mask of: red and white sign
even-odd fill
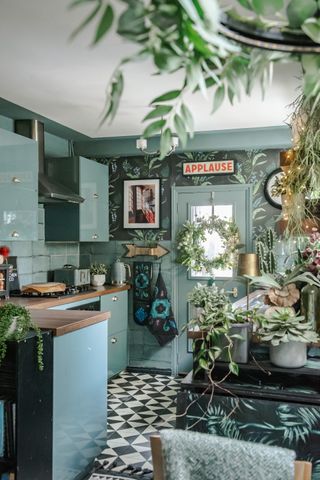
[[[193,162],[183,163],[183,175],[206,175],[227,174],[231,174],[235,173],[235,164],[234,160],[224,160],[220,161]]]

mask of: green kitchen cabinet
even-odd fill
[[[0,241],[25,241],[38,239],[38,156],[36,142],[26,139],[21,140],[20,136],[7,131],[3,136],[0,131]],[[18,137],[18,145],[14,143]],[[11,135],[10,139],[7,135]]]
[[[126,290],[101,296],[101,311],[108,311],[111,313],[111,317],[108,321],[108,379],[116,375],[126,368],[128,363],[128,292]]]
[[[67,187],[84,198],[84,202],[79,204],[65,202],[61,203],[45,204],[45,241],[71,241],[94,242],[103,242],[108,241],[109,237],[108,187],[108,166],[98,163],[95,161],[79,156],[74,157],[52,158],[47,159],[47,174],[50,179],[55,180]]]

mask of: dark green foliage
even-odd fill
[[[8,302],[0,307],[0,365],[5,357],[7,349],[7,341],[22,341],[31,329],[36,332],[37,338],[37,358],[39,371],[42,371],[44,367],[43,362],[43,341],[40,329],[32,322],[30,313],[26,308]],[[10,327],[14,327],[15,327],[11,333],[10,331]]]

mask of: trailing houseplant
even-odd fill
[[[178,135],[183,147],[193,130],[193,117],[188,105],[188,95],[199,90],[207,97],[212,92],[212,111],[217,110],[227,97],[232,104],[235,98],[239,99],[243,91],[249,96],[258,80],[264,92],[271,79],[273,64],[277,62],[298,62],[302,68],[302,87],[305,104],[311,103],[315,107],[320,103],[319,64],[316,48],[320,42],[319,6],[316,0],[294,0],[238,0],[224,8],[224,18],[221,17],[221,3],[216,0],[148,0],[124,1],[124,9],[115,9],[110,0],[72,0],[71,6],[90,4],[92,9],[81,25],[73,32],[73,37],[92,21],[97,21],[93,44],[100,42],[115,23],[118,35],[137,45],[137,51],[121,59],[109,82],[103,120],[112,120],[116,114],[124,87],[123,69],[128,62],[151,58],[157,74],[162,75],[174,74],[179,70],[182,74],[181,86],[169,91],[151,101],[151,112],[143,119],[149,123],[142,134],[145,138],[161,132],[161,157],[170,150],[173,131]],[[231,22],[240,24],[242,33],[247,29],[251,40],[238,42],[227,27]],[[302,49],[298,50],[291,46],[298,40],[302,43],[309,39],[309,54],[304,54]],[[275,32],[281,38],[281,42],[270,41],[270,50],[261,48]],[[255,41],[253,36],[267,34],[263,42]]]
[[[248,318],[252,318],[253,312],[245,312],[235,311],[229,298],[223,289],[219,289],[216,285],[205,285],[198,283],[188,296],[188,300],[196,309],[196,315],[187,324],[185,328],[193,332],[193,336],[197,337],[194,343],[194,360],[196,367],[194,370],[194,376],[201,370],[205,370],[210,378],[216,361],[220,359],[229,363],[229,371],[237,375],[239,370],[238,363],[247,363],[247,355],[250,325]]]
[[[277,366],[288,368],[296,368],[304,366],[307,360],[306,348],[308,343],[317,342],[319,337],[313,329],[311,324],[305,321],[305,317],[296,314],[293,308],[282,308],[277,307],[270,312],[266,311],[266,320],[258,330],[258,334],[263,342],[270,342],[270,361]]]
[[[7,341],[22,341],[30,330],[35,332],[37,337],[37,359],[38,367],[41,372],[44,368],[43,359],[43,341],[40,328],[32,322],[29,310],[22,306],[11,304],[13,303],[6,303],[0,306],[0,365],[5,357],[7,350]]]
[[[95,263],[90,266],[91,284],[94,286],[101,286],[105,283],[106,279],[106,274],[108,271],[108,266],[103,263]]]

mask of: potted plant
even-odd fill
[[[188,297],[189,302],[195,307],[196,311],[195,317],[189,321],[186,327],[189,331],[188,335],[195,340],[194,345],[194,377],[201,370],[206,371],[210,377],[216,361],[224,361],[229,363],[229,371],[237,375],[239,370],[238,363],[247,363],[251,329],[250,316],[249,312],[242,311],[233,309],[232,304],[227,294],[221,289],[214,285],[207,285],[197,284]]]
[[[308,271],[307,273],[302,265],[298,265],[291,271],[289,271],[283,274],[271,274],[263,273],[262,275],[253,277],[254,276],[245,275],[245,277],[250,279],[252,284],[266,289],[265,303],[280,307],[291,307],[296,304],[300,299],[300,289],[303,284],[308,284],[320,286],[320,281]]]
[[[32,322],[30,312],[24,307],[10,303],[6,303],[0,306],[0,365],[5,357],[7,350],[7,342],[12,341],[22,341],[30,330],[36,331],[37,339],[37,361],[39,370],[42,371],[44,367],[43,362],[43,341],[40,328]]]
[[[103,263],[97,264],[99,263],[95,263],[91,265],[90,270],[91,280],[90,278],[91,285],[96,286],[103,286],[106,281],[106,274],[108,270],[108,267]]]
[[[263,342],[270,342],[270,361],[277,366],[287,368],[298,368],[304,366],[307,360],[307,344],[318,341],[319,337],[313,329],[311,324],[305,321],[305,317],[297,315],[293,308],[275,307],[266,311],[266,316],[265,321],[258,330],[258,334]]]

